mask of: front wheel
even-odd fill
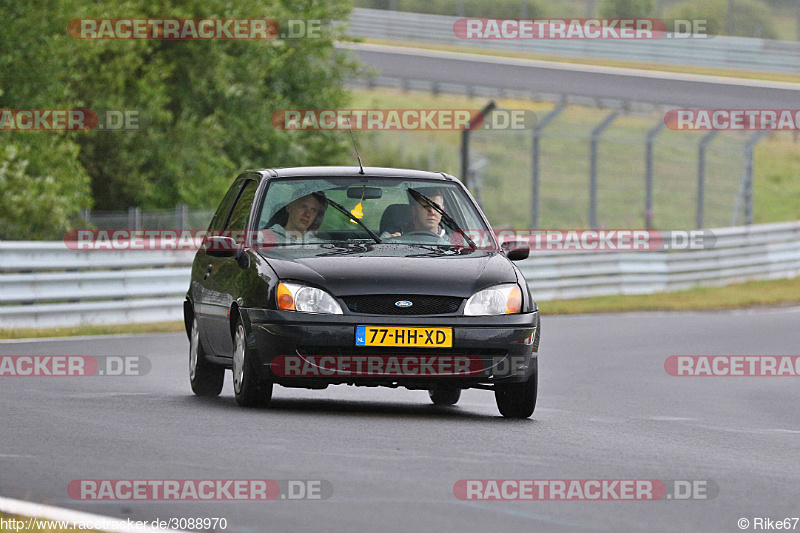
[[[259,379],[253,361],[246,348],[246,335],[240,318],[235,329],[234,342],[233,364],[232,368],[235,399],[238,405],[246,407],[266,406],[271,400],[273,385],[269,382]]]
[[[537,396],[538,380],[538,369],[535,367],[528,379],[524,382],[520,383],[500,384],[495,386],[495,395],[497,406],[502,416],[509,418],[528,418],[534,413]]]
[[[190,336],[189,365],[189,373],[191,388],[195,395],[209,397],[218,396],[222,390],[224,381],[225,367],[211,363],[206,359],[204,350],[200,341],[200,333],[197,318],[194,316]]]

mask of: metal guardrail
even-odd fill
[[[716,286],[745,281],[800,277],[800,222],[789,222],[712,230],[716,237],[715,245],[710,249],[674,252],[657,251],[653,252],[535,252],[532,258],[519,264],[537,301],[620,294],[647,294],[685,289],[700,286]]]
[[[81,251],[69,249],[63,242],[34,242],[9,241],[0,243],[0,328],[25,328],[169,321],[182,319],[182,302],[189,285],[190,269],[194,253],[190,251],[137,251],[111,250]]]
[[[193,251],[80,251],[67,249],[63,242],[0,242],[0,328],[51,327],[78,325],[169,321],[182,319],[182,301],[188,287]],[[717,240],[711,249],[673,252],[594,252],[534,251],[530,259],[518,263],[537,301],[614,294],[645,294],[701,286],[720,285],[749,280],[800,277],[800,221],[712,230]]]
[[[600,58],[671,64],[692,65],[762,71],[787,72],[795,73],[800,72],[800,43],[750,38],[719,36],[708,38],[669,38],[629,41],[609,40],[467,40],[456,37],[453,31],[453,24],[459,17],[359,8],[355,8],[351,14],[349,34],[354,36],[401,41],[413,41],[508,51],[588,58]]]

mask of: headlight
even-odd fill
[[[504,284],[481,290],[470,297],[466,304],[464,314],[470,316],[498,315],[519,313],[522,305],[522,295],[519,286],[515,284]]]
[[[277,305],[279,309],[302,312],[326,314],[343,314],[340,306],[331,295],[323,290],[294,283],[288,283],[280,282],[277,288]]]

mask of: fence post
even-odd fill
[[[699,150],[698,157],[698,171],[696,221],[696,229],[702,229],[704,225],[704,207],[705,185],[705,161],[706,149],[709,143],[718,135],[719,131],[711,131],[701,139],[698,146]]]
[[[561,102],[543,118],[543,120],[533,129],[532,146],[532,186],[531,209],[531,229],[538,229],[540,186],[540,139],[544,129],[552,123],[566,108],[566,103]]]
[[[653,228],[653,201],[654,165],[653,146],[656,136],[667,126],[663,120],[657,126],[648,131],[646,138],[646,157],[645,210],[644,215],[645,221],[645,228],[649,230]]]
[[[487,115],[497,107],[496,103],[493,99],[473,118],[465,129],[461,132],[461,179],[465,187],[469,188],[469,174],[470,170],[469,157],[469,151],[470,133],[472,129],[480,126]]]
[[[726,31],[727,35],[733,36],[735,32],[735,23],[734,19],[735,15],[734,0],[727,0],[727,18]]]
[[[752,225],[753,221],[753,193],[754,171],[754,154],[756,145],[768,134],[763,131],[757,133],[751,137],[746,144],[745,186],[744,190],[745,198],[744,204],[745,208],[745,225]]]
[[[797,3],[796,25],[797,31],[797,35],[796,39],[800,42],[800,3]]]
[[[598,225],[597,218],[597,170],[598,148],[599,138],[606,129],[614,122],[621,112],[620,110],[616,110],[609,115],[597,126],[592,130],[591,137],[590,172],[590,194],[589,217],[589,224],[591,229],[597,229]]]

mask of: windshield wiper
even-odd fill
[[[378,243],[382,243],[382,240],[361,221],[340,204],[330,199],[324,195],[316,192],[312,193],[318,200],[326,202],[358,224]]]
[[[466,233],[456,222],[456,221],[432,200],[423,194],[413,189],[409,188],[408,191],[418,202],[427,204],[434,208],[442,216],[442,220],[455,232],[460,232],[464,238],[469,244],[471,249],[473,250],[477,249],[477,245],[469,237]]]

